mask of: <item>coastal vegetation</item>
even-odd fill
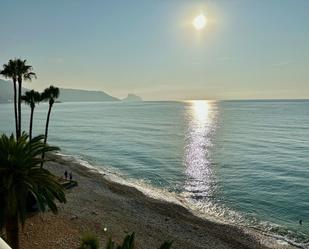
[[[33,90],[29,91],[22,95],[22,81],[31,80],[37,76],[33,71],[32,66],[28,65],[26,60],[18,59],[11,59],[8,63],[3,65],[3,70],[0,71],[1,75],[13,81],[14,102],[15,136],[13,134],[9,136],[2,134],[0,138],[0,230],[5,229],[6,240],[13,249],[19,249],[19,226],[24,224],[30,210],[29,206],[37,205],[37,210],[43,212],[48,209],[56,214],[58,210],[55,200],[65,204],[66,199],[63,187],[58,180],[50,171],[42,168],[45,158],[45,153],[59,150],[59,148],[47,145],[47,139],[48,127],[51,110],[55,100],[59,95],[59,89],[52,86],[47,89],[41,94]],[[34,111],[36,104],[43,100],[49,100],[49,108],[46,122],[45,135],[40,135],[33,138],[32,133]],[[31,107],[30,115],[29,136],[22,130],[21,121],[21,105],[22,101]]]
[[[127,235],[124,239],[121,245],[119,245],[110,238],[107,243],[105,249],[135,249],[135,243],[134,245],[135,237],[135,233],[130,234],[132,235]],[[79,249],[99,249],[100,247],[98,238],[93,234],[85,234],[81,239],[81,245]],[[165,242],[158,248],[161,249],[170,249],[172,245],[172,242]]]
[[[0,228],[5,227],[7,241],[13,249],[19,249],[19,239],[18,235],[19,227],[19,223],[24,224],[27,217],[27,204],[30,196],[34,197],[38,206],[40,211],[44,212],[49,208],[53,213],[57,213],[58,209],[55,200],[57,200],[63,204],[66,200],[63,188],[58,182],[55,176],[47,170],[40,167],[42,153],[58,150],[58,148],[46,145],[42,142],[44,136],[38,136],[30,140],[24,132],[17,140],[13,134],[9,137],[3,134],[0,139],[0,215]]]
[[[29,105],[31,109],[30,119],[29,126],[29,140],[33,139],[32,138],[32,133],[33,121],[34,109],[37,103],[39,103],[41,100],[41,95],[39,92],[32,90],[30,91],[28,91],[21,97],[25,104]]]
[[[13,83],[14,91],[14,104],[15,120],[16,136],[17,140],[21,135],[21,105],[22,97],[21,99],[22,91],[22,84],[23,80],[26,81],[30,81],[34,78],[36,78],[36,74],[31,70],[33,70],[32,66],[28,65],[27,64],[27,60],[15,59],[11,59],[8,63],[3,65],[3,69],[0,73],[0,74],[4,76],[5,78],[12,79]],[[17,84],[18,82],[18,86],[17,88]]]
[[[12,79],[14,92],[14,105],[15,123],[15,127],[16,137],[19,133],[18,120],[17,101],[17,76],[15,70],[15,63],[13,60],[9,60],[9,62],[8,63],[3,65],[3,69],[0,73],[0,74],[6,78]]]
[[[47,142],[48,130],[50,118],[51,110],[55,101],[59,96],[60,92],[59,88],[52,86],[46,89],[41,93],[31,90],[26,92],[22,95],[22,81],[30,81],[34,78],[36,78],[36,74],[33,72],[33,68],[31,65],[27,65],[27,60],[17,59],[11,59],[8,63],[3,65],[3,70],[0,71],[0,74],[6,78],[11,79],[13,83],[14,95],[14,104],[15,124],[16,140],[21,136],[22,127],[21,126],[21,101],[30,106],[31,109],[29,127],[29,140],[33,139],[32,138],[33,122],[34,109],[37,103],[41,101],[49,101],[49,107],[47,115],[45,129],[44,144],[48,143]],[[45,152],[42,152],[42,160],[45,156]],[[43,167],[44,160],[41,161],[41,167]]]
[[[73,89],[63,88],[59,88],[61,95],[57,101],[62,102],[119,102],[122,100],[121,99],[114,97],[103,91],[93,90]],[[12,85],[12,81],[10,79],[6,80],[0,78],[0,103],[13,103],[14,97],[14,93]],[[26,87],[22,87],[22,93],[26,93],[24,92],[29,91],[32,90]]]
[[[19,235],[20,225],[24,226],[25,222],[32,210],[44,212],[50,210],[56,215],[58,211],[56,200],[61,203],[65,203],[66,199],[64,189],[66,182],[63,182],[48,170],[42,167],[45,161],[45,154],[49,152],[59,151],[58,147],[47,145],[48,132],[52,108],[60,93],[59,88],[51,86],[40,93],[34,90],[26,91],[22,96],[22,84],[23,80],[31,80],[37,76],[32,70],[32,66],[28,65],[26,60],[14,59],[3,65],[3,69],[0,73],[6,78],[12,79],[14,95],[14,106],[15,134],[8,135],[2,134],[0,138],[0,232],[5,231],[4,237],[12,249],[20,249],[20,244]],[[35,106],[42,101],[47,101],[49,105],[46,120],[44,135],[33,136],[33,121]],[[134,233],[125,237],[121,245],[116,244],[112,239],[109,239],[105,249],[134,249]],[[22,130],[21,121],[21,103],[23,102],[31,108],[29,120],[29,135]],[[82,237],[81,242],[80,249],[95,249],[99,248],[99,241],[97,237],[90,234]],[[159,249],[169,249],[171,246],[171,242],[165,242]]]
[[[44,144],[48,143],[47,142],[48,131],[50,118],[51,110],[55,101],[59,96],[60,93],[59,88],[53,86],[49,86],[51,87],[45,89],[44,91],[41,95],[41,99],[49,102],[49,108],[48,110],[46,122],[45,129]],[[43,152],[42,155],[42,159],[44,159],[45,155],[45,152]],[[41,161],[41,167],[43,167],[44,160]]]
[[[81,238],[81,244],[79,248],[80,249],[99,249],[99,241],[98,237],[94,234],[90,233],[85,233]]]

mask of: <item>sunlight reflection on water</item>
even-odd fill
[[[184,160],[186,168],[185,172],[187,176],[185,184],[185,190],[195,199],[204,199],[212,196],[215,189],[215,184],[213,174],[213,170],[211,166],[210,149],[212,146],[212,140],[213,134],[216,128],[216,111],[212,102],[205,100],[194,100],[196,101],[191,101],[186,113],[187,119],[187,129],[185,147]]]

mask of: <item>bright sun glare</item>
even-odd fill
[[[203,126],[207,120],[208,118],[209,113],[209,109],[210,105],[208,101],[204,100],[196,100],[192,101],[192,106],[195,119],[199,124],[199,125]]]
[[[193,21],[193,25],[196,30],[200,30],[204,28],[205,27],[207,23],[207,19],[206,19],[205,15],[201,14],[197,16],[196,16]]]

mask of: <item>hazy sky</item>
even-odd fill
[[[12,0],[1,0],[0,9],[0,63],[2,64],[15,57],[26,58],[33,66],[38,76],[37,80],[27,85],[37,89],[43,88],[51,84],[66,88],[73,88],[103,90],[117,97],[123,97],[128,93],[135,93],[148,100],[191,99],[237,99],[268,98],[309,98],[309,0],[214,0],[210,1],[178,0],[125,0],[121,1],[89,0],[55,0],[51,1],[37,0],[18,1]],[[201,31],[195,30],[192,25],[193,18],[202,12],[206,15],[208,22],[206,28]]]

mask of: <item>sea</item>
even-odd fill
[[[273,100],[227,101],[195,100],[194,101],[118,102],[56,103],[52,111],[48,138],[49,144],[60,146],[62,155],[72,157],[100,170],[115,174],[126,182],[137,186],[156,197],[171,201],[177,200],[198,215],[215,220],[255,229],[306,248],[309,244],[309,100]],[[0,133],[11,134],[14,130],[13,104],[0,104]],[[48,106],[41,103],[34,111],[34,135],[43,134]],[[23,129],[28,130],[29,122],[29,107],[23,105]]]

